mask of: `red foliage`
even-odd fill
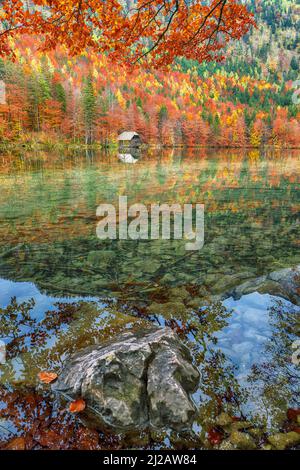
[[[214,428],[211,428],[208,432],[208,439],[211,445],[216,446],[214,445],[218,445],[222,442],[223,438],[223,433],[218,430]]]
[[[297,417],[300,416],[300,409],[290,409],[292,408],[288,409],[287,414],[287,418],[291,421],[297,421]]]
[[[120,448],[120,442],[119,438],[112,435],[106,435],[86,428],[78,421],[75,414],[68,413],[65,407],[56,403],[46,394],[42,396],[33,391],[11,391],[0,387],[1,409],[1,417],[11,424],[15,434],[10,437],[6,442],[0,442],[0,450],[28,450],[47,449],[51,450],[68,449],[89,450],[112,449],[116,449]]]

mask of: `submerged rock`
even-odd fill
[[[181,287],[175,287],[170,289],[169,292],[169,297],[171,301],[174,299],[175,299],[182,302],[186,300],[189,296],[189,292],[183,286]]]
[[[267,293],[271,295],[279,296],[295,304],[300,305],[300,296],[299,292],[300,284],[300,265],[296,266],[297,267],[283,269],[254,279],[248,280],[231,291],[227,292],[223,297],[223,298],[232,296],[236,301],[243,296],[256,291],[263,294]]]
[[[219,278],[217,282],[212,286],[212,292],[215,294],[222,293],[227,290],[246,280],[246,279],[253,278],[253,272],[240,272],[242,273],[237,273],[229,275],[225,275]]]
[[[148,428],[161,429],[188,430],[192,423],[196,409],[190,395],[196,388],[199,381],[199,373],[192,363],[192,359],[188,350],[179,340],[174,332],[168,328],[152,328],[132,333],[128,333],[118,336],[106,343],[85,349],[70,358],[53,389],[72,399],[81,397],[85,400],[87,405],[85,418],[90,420],[93,425],[100,428],[107,428],[118,431],[142,430]]]
[[[102,250],[104,251],[98,250],[100,251],[90,251],[87,258],[88,264],[96,268],[101,268],[105,269],[113,264],[116,258],[116,254],[111,250]]]

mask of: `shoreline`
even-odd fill
[[[19,142],[10,142],[0,143],[0,152],[7,152],[15,150],[34,151],[44,151],[48,152],[62,150],[83,150],[106,151],[118,151],[120,153],[136,151],[136,149],[129,147],[120,149],[117,144],[112,142],[107,145],[99,143],[88,144],[80,143],[72,143],[60,141],[61,142],[45,143],[39,143],[31,142],[27,143]],[[250,146],[252,145],[238,146],[199,145],[190,146],[184,145],[172,145],[150,144],[143,144],[137,151],[152,150],[188,149],[205,149],[220,150],[224,149],[231,150],[266,150],[270,149],[279,150],[300,150],[300,147],[286,146],[272,145]]]

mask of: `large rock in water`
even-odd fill
[[[169,328],[152,328],[146,330],[120,335],[101,345],[97,345],[83,350],[70,358],[53,389],[64,393],[65,396],[72,398],[83,397],[87,405],[85,417],[91,421],[94,426],[118,431],[141,430],[151,427],[157,429],[189,430],[197,409],[189,395],[196,390],[199,380],[199,371],[193,366],[191,356],[188,350],[179,340],[175,333]]]
[[[256,291],[265,295],[265,293],[281,297],[297,305],[300,305],[300,265],[291,268],[287,268],[261,276],[257,278],[249,280],[229,291],[223,294],[221,298],[224,299],[231,296],[236,300],[240,299],[243,295],[246,295]]]

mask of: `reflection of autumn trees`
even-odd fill
[[[0,388],[1,419],[5,424],[4,428],[0,423],[0,450],[36,450],[41,449],[62,450],[87,450],[116,449],[121,448],[118,437],[100,433],[85,426],[75,417],[68,413],[61,403],[57,400],[53,400],[49,393],[28,388],[13,390],[9,387],[2,386]]]
[[[225,412],[236,421],[244,421],[250,417],[245,415],[244,404],[250,399],[261,399],[267,409],[257,416],[251,416],[252,426],[262,426],[267,416],[277,417],[279,411],[283,418],[283,430],[295,429],[295,422],[299,377],[290,367],[291,344],[298,320],[296,312],[290,309],[287,315],[279,304],[272,309],[271,315],[274,320],[273,336],[266,350],[267,364],[253,370],[252,378],[254,385],[259,381],[263,386],[259,396],[249,388],[243,388],[235,377],[235,370],[228,358],[218,350],[216,332],[225,327],[232,313],[220,304],[196,309],[187,309],[184,315],[165,317],[147,316],[142,306],[111,302],[103,306],[85,302],[55,305],[55,310],[46,312],[41,321],[37,322],[30,315],[33,305],[30,301],[19,305],[14,298],[6,309],[1,309],[0,336],[6,338],[8,349],[8,363],[2,367],[0,394],[1,417],[0,428],[0,446],[9,448],[94,449],[127,448],[130,442],[142,447],[163,444],[165,433],[117,437],[88,429],[76,418],[69,413],[62,397],[49,394],[49,386],[39,383],[37,376],[40,371],[55,371],[58,375],[68,355],[83,347],[102,342],[122,332],[146,327],[149,320],[174,329],[181,339],[189,348],[201,375],[199,388],[195,395],[195,400],[200,409],[197,419],[200,434],[192,436],[178,436],[175,446],[182,445],[186,448],[205,445],[207,435],[212,446],[224,439],[222,431],[216,424],[216,417]],[[23,327],[26,321],[29,329],[24,333]],[[19,333],[19,342],[14,342]]]
[[[133,328],[137,318],[111,312],[105,314],[103,309],[98,309],[92,304],[65,303],[56,304],[55,310],[45,312],[44,318],[40,321],[35,320],[30,314],[34,305],[32,301],[18,304],[14,297],[8,307],[0,310],[0,336],[7,342],[7,364],[1,367],[0,404],[1,410],[0,433],[0,448],[17,449],[38,449],[42,448],[57,449],[109,449],[122,447],[118,437],[89,429],[67,411],[65,404],[60,402],[60,397],[53,397],[37,380],[38,372],[51,369],[59,371],[67,355],[78,349],[107,338],[127,328]]]
[[[198,399],[200,402],[200,412],[197,420],[204,432],[210,430],[214,425],[215,419],[221,412],[225,411],[238,419],[244,419],[241,407],[246,398],[246,391],[242,389],[235,377],[235,369],[231,363],[226,357],[218,348],[218,344],[215,333],[225,327],[228,319],[233,313],[227,310],[223,305],[218,303],[211,306],[199,309],[191,312],[187,319],[185,333],[180,331],[180,335],[184,341],[184,334],[188,335],[189,343],[188,343],[200,372],[201,378]]]
[[[237,151],[192,153],[187,156],[176,150],[156,152],[152,149],[144,153],[136,165],[122,165],[113,153],[95,154],[92,160],[87,160],[81,156],[59,159],[57,154],[49,155],[41,163],[20,158],[11,159],[12,167],[1,176],[0,213],[1,224],[0,275],[14,280],[33,280],[41,289],[58,293],[104,295],[112,291],[119,298],[126,298],[122,289],[131,281],[136,287],[130,290],[130,295],[145,299],[143,292],[149,283],[158,283],[168,274],[175,283],[188,284],[194,282],[203,283],[210,291],[221,276],[243,272],[249,275],[249,267],[254,276],[297,263],[299,230],[297,215],[299,208],[299,195],[296,189],[298,160],[297,153],[291,152],[283,160],[280,154]],[[183,242],[179,241],[166,244],[154,241],[138,242],[99,241],[96,237],[96,208],[101,202],[118,203],[118,194],[127,194],[129,205],[139,200],[148,206],[155,201],[180,204],[201,202],[205,204],[205,245],[201,251],[187,256],[182,252]],[[101,250],[114,251],[114,263],[89,262],[90,252]],[[139,264],[142,256],[145,262]],[[189,278],[179,278],[185,274]]]
[[[33,298],[29,301],[19,304],[14,296],[7,307],[0,309],[0,328],[1,336],[7,343],[6,347],[7,359],[10,360],[33,349],[38,349],[44,346],[50,337],[58,332],[62,325],[66,325],[74,319],[74,315],[78,311],[79,305],[67,303],[57,303],[55,310],[47,311],[42,321],[38,321],[32,317],[31,312],[35,304]]]
[[[7,363],[2,368],[1,380],[3,384],[7,381],[15,382],[20,371],[27,383],[35,384],[38,372],[42,370],[59,370],[66,356],[76,350],[105,339],[126,329],[137,327],[142,324],[144,320],[139,320],[138,315],[131,316],[127,310],[123,313],[119,312],[113,301],[101,307],[92,302],[68,303],[56,303],[54,309],[45,312],[41,320],[36,320],[31,314],[34,302],[30,301],[19,304],[13,297],[10,304],[5,308],[0,310],[0,337],[6,342],[7,352]]]
[[[293,189],[297,183],[296,169],[298,165],[297,154],[290,153],[283,159],[267,154],[256,158],[253,152],[242,152],[212,153],[202,150],[200,156],[190,153],[189,158],[184,158],[170,150],[156,153],[152,150],[143,154],[139,162],[134,167],[122,166],[117,162],[115,154],[96,154],[90,163],[80,155],[62,159],[56,154],[37,155],[40,160],[35,160],[33,156],[8,157],[1,171],[1,205],[0,216],[3,221],[0,229],[1,239],[15,243],[21,241],[47,241],[86,235],[93,235],[96,221],[95,214],[97,205],[102,201],[117,202],[117,193],[127,193],[130,202],[138,198],[148,205],[158,198],[162,202],[175,201],[180,203],[205,202],[207,212],[227,211],[232,212],[246,212],[252,209],[257,218],[259,209],[264,207],[267,199],[274,208],[284,204],[287,210],[294,207],[297,203],[296,193]]]
[[[293,352],[292,345],[295,340],[300,336],[300,322],[299,309],[291,304],[287,306],[281,301],[277,301],[269,308],[270,321],[272,328],[272,335],[266,345],[263,358],[263,363],[259,365],[255,365],[250,376],[250,380],[255,388],[260,388],[262,406],[265,416],[270,416],[276,423],[276,418],[284,428],[286,424],[292,425],[290,423],[285,423],[285,410],[288,408],[299,408],[300,404],[299,398],[300,388],[300,368],[292,363],[292,356]]]
[[[48,447],[53,448],[70,448],[90,446],[112,446],[117,444],[113,437],[107,436],[105,440],[101,434],[86,430],[63,409],[58,397],[54,398],[44,391],[43,386],[37,382],[37,374],[42,370],[50,370],[59,372],[67,355],[83,347],[102,341],[125,330],[148,325],[142,310],[123,306],[123,313],[119,305],[112,303],[102,308],[87,303],[57,304],[55,310],[47,312],[41,321],[30,320],[27,332],[22,331],[24,324],[30,317],[30,312],[33,305],[30,301],[19,305],[13,298],[11,304],[5,309],[1,310],[1,335],[6,338],[8,350],[8,364],[2,369],[0,395],[2,403],[2,418],[11,422],[9,436],[2,433],[5,442],[20,434],[24,439],[26,448]],[[215,415],[221,410],[230,408],[231,412],[239,413],[239,404],[242,398],[229,366],[226,366],[225,357],[213,350],[214,333],[226,325],[226,320],[231,313],[219,304],[199,311],[189,311],[184,319],[170,318],[164,324],[174,329],[191,349],[202,375],[199,393],[207,398],[198,423],[209,429]],[[55,440],[55,433],[63,435]],[[86,438],[80,437],[76,444],[76,438],[82,434]],[[21,336],[14,338],[12,332]],[[15,344],[15,338],[19,338],[19,343]]]

